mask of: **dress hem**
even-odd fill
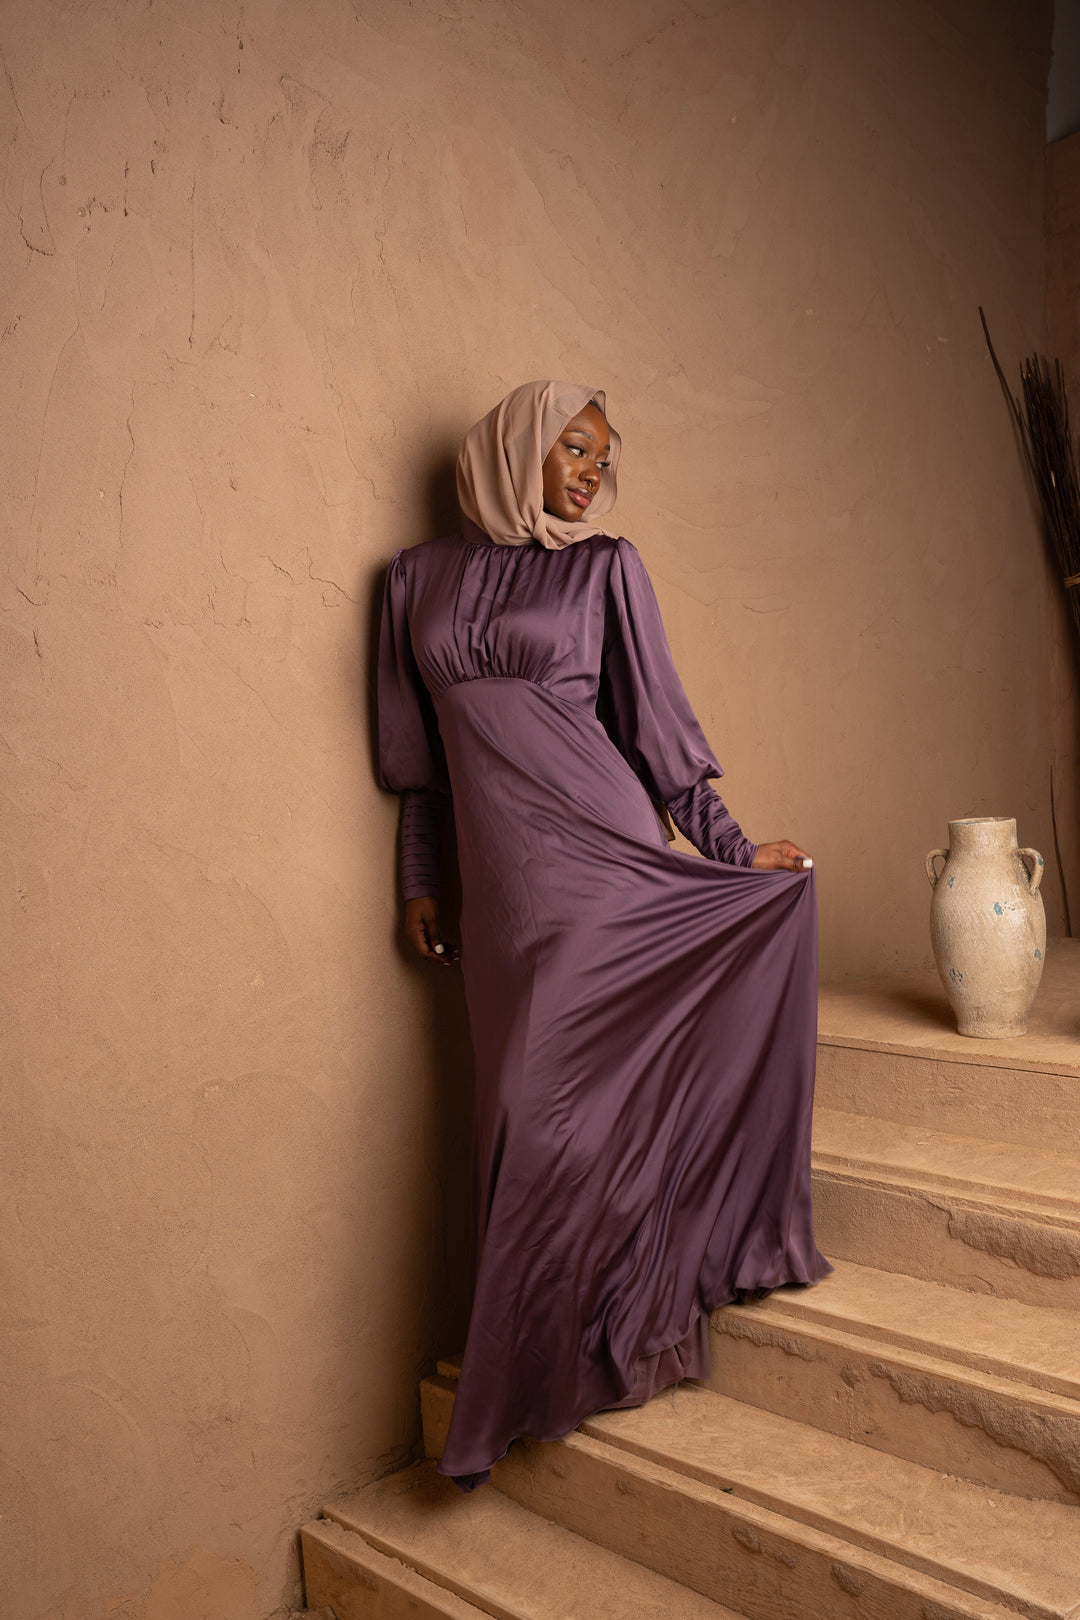
[[[473,1472],[455,1474],[443,1469],[440,1458],[435,1471],[449,1477],[466,1495],[490,1481],[492,1468],[507,1455],[511,1445],[521,1438],[545,1445],[565,1439],[591,1417],[610,1411],[635,1409],[665,1390],[690,1379],[699,1380],[710,1373],[708,1359],[703,1373],[691,1371],[649,1385],[641,1394],[633,1387],[624,1395],[601,1407],[591,1407],[568,1427],[549,1434],[534,1435],[523,1431],[511,1436],[503,1450],[485,1467]],[[834,1271],[834,1267],[822,1256],[823,1268],[810,1278],[792,1275],[770,1284],[752,1288],[741,1288],[706,1308],[698,1307],[687,1333],[669,1347],[637,1359],[633,1366],[638,1367],[644,1361],[657,1361],[679,1350],[696,1332],[703,1317],[709,1322],[714,1311],[733,1305],[758,1302],[779,1288],[789,1286],[812,1287]]]

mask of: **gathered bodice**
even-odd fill
[[[405,603],[414,655],[423,682],[436,701],[448,688],[463,682],[487,678],[520,679],[542,686],[567,701],[595,709],[602,663],[608,578],[618,542],[604,535],[563,550],[549,550],[536,545],[500,546],[472,526],[464,533],[411,549],[404,573]]]
[[[380,775],[383,786],[408,796],[454,791],[444,741],[448,693],[465,702],[469,682],[529,682],[554,706],[569,705],[591,719],[591,742],[601,771],[603,750],[617,749],[652,802],[666,804],[677,824],[704,853],[735,864],[750,865],[754,850],[707,781],[722,774],[674,668],[655,595],[639,554],[629,541],[601,534],[556,551],[533,544],[499,545],[468,523],[461,532],[397,552],[390,565],[385,595],[378,669]],[[431,893],[433,859],[415,852],[432,844],[432,809],[407,796],[404,848],[424,873],[406,882],[407,891]]]

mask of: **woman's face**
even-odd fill
[[[572,522],[584,519],[592,499],[599,487],[603,469],[609,465],[610,435],[607,421],[596,405],[590,403],[567,424],[543,462],[543,505],[546,512],[562,520]]]

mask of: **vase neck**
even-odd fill
[[[1017,848],[1016,823],[1014,818],[967,818],[949,823],[951,853],[980,854]]]

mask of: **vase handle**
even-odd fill
[[[926,872],[932,888],[936,888],[941,875],[937,870],[934,864],[937,858],[942,857],[946,862],[950,853],[948,849],[940,848],[932,851],[926,856]]]
[[[1029,891],[1035,895],[1039,890],[1044,870],[1043,858],[1035,849],[1024,847],[1017,850],[1021,859],[1030,858],[1032,865],[1032,871],[1028,874],[1029,886]]]

